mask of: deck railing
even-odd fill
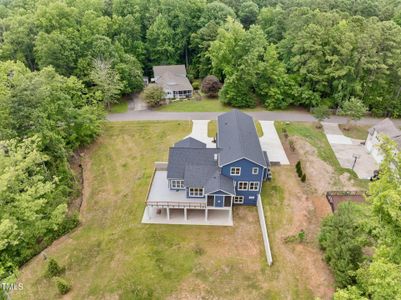
[[[205,209],[207,206],[206,202],[202,203],[190,202],[184,202],[164,201],[147,201],[147,206],[153,207],[164,208],[198,208]]]

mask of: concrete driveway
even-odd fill
[[[263,135],[260,139],[262,150],[266,151],[271,162],[280,162],[281,165],[288,165],[290,164],[283,147],[280,140],[273,121],[260,121],[261,126],[263,131]]]
[[[338,161],[343,168],[353,169],[358,176],[359,178],[364,179],[369,179],[373,174],[374,170],[378,169],[378,165],[374,159],[371,154],[370,155],[365,147],[366,146],[361,144],[362,140],[352,139],[344,136],[337,124],[327,123],[322,123],[324,131],[331,146],[335,154]],[[355,157],[357,157],[356,162],[355,161]],[[354,168],[353,168],[354,162],[355,162]]]
[[[210,120],[193,120],[192,130],[191,134],[186,137],[191,137],[200,141],[206,144],[208,149],[209,148],[215,148],[216,144],[212,142],[213,138],[209,137],[208,136],[208,124]]]

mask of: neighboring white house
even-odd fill
[[[376,161],[380,164],[383,159],[383,155],[380,151],[379,146],[382,140],[382,136],[385,135],[389,137],[397,143],[399,151],[401,148],[401,130],[396,127],[392,121],[388,118],[385,119],[369,129],[369,133],[365,144],[367,149],[372,155]]]
[[[193,88],[191,84],[186,75],[186,70],[184,65],[168,65],[164,66],[154,66],[153,69],[154,77],[152,81],[164,89],[166,99],[175,99],[188,98],[192,97],[193,92]]]

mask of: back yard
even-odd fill
[[[53,257],[66,268],[65,278],[72,283],[72,289],[66,297],[70,299],[188,299],[193,298],[236,299],[311,299],[317,298],[330,299],[334,290],[333,279],[316,244],[316,236],[321,218],[329,213],[329,206],[323,197],[309,186],[315,185],[314,177],[323,177],[318,174],[308,176],[307,183],[301,183],[295,174],[293,166],[273,168],[274,181],[264,185],[263,198],[273,253],[273,267],[267,267],[256,210],[252,207],[236,207],[234,214],[234,227],[221,227],[146,225],[140,223],[145,205],[144,201],[154,162],[167,159],[168,147],[191,131],[189,122],[127,122],[122,123],[107,123],[103,134],[85,154],[84,173],[85,180],[84,201],[81,211],[81,225],[74,231],[56,242],[45,251],[48,257]],[[46,262],[40,254],[22,269],[19,279],[24,285],[24,289],[13,294],[14,299],[53,299],[59,297],[54,283],[44,277]],[[317,169],[319,161],[311,161],[310,165]],[[315,148],[302,139],[311,149]]]

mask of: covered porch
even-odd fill
[[[224,206],[224,201],[222,207],[218,207],[208,206],[208,202],[206,198],[199,198],[187,199],[185,190],[181,190],[177,191],[169,189],[167,177],[167,172],[164,167],[155,168],[146,201],[146,205],[142,221],[142,223],[151,224],[165,224],[200,225],[233,226],[232,215],[232,206]]]

